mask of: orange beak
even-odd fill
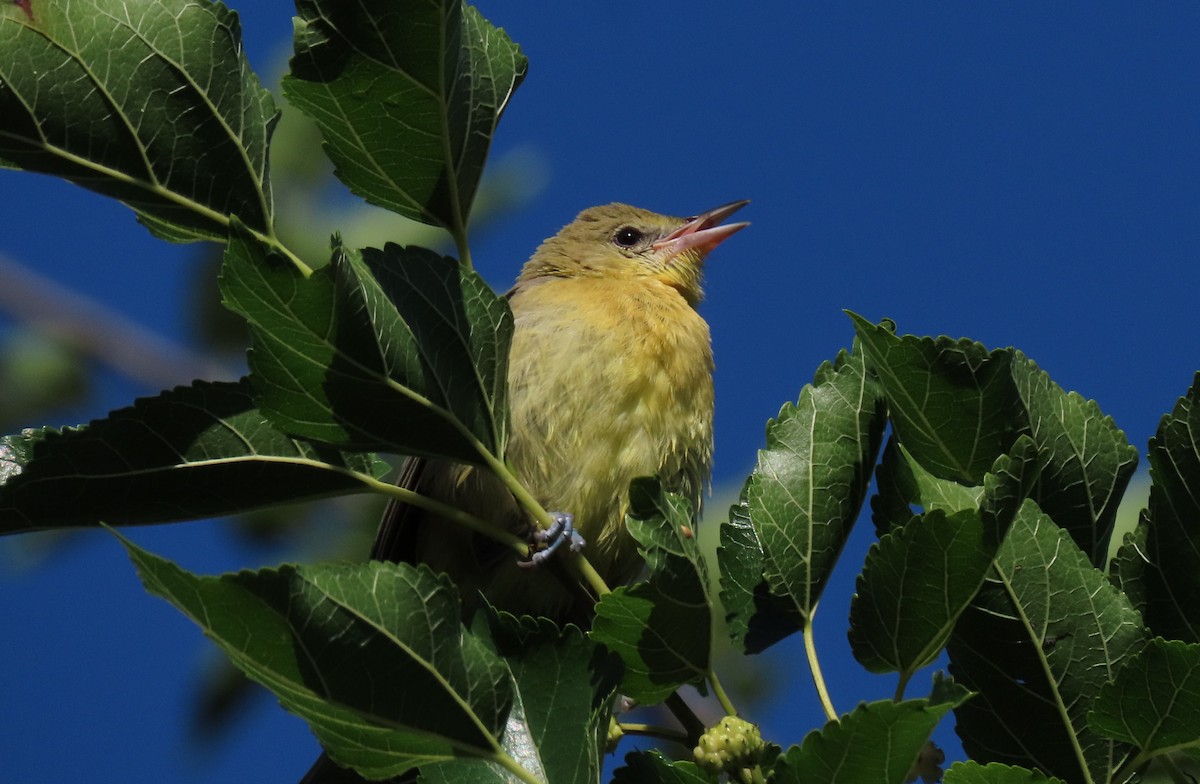
[[[669,258],[673,258],[683,252],[689,250],[698,250],[701,256],[705,255],[728,237],[749,225],[748,222],[721,224],[723,220],[749,203],[749,200],[740,200],[713,209],[691,218],[682,226],[652,245],[655,250],[667,249]]]

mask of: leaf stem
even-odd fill
[[[505,485],[523,508],[529,512],[543,529],[550,529],[555,524],[549,514],[516,477],[505,463],[497,458],[485,449],[479,449],[480,453],[494,473]],[[576,571],[598,596],[602,596],[612,591],[583,554],[575,554],[567,560]]]
[[[655,737],[687,745],[689,741],[688,733],[679,729],[661,726],[638,723],[617,723],[624,735],[639,735]]]
[[[904,693],[912,674],[911,672],[901,672],[899,678],[893,700],[895,702],[899,702],[903,700]]]
[[[710,669],[707,675],[708,680],[718,701],[728,716],[737,716],[738,712],[732,703],[727,693],[724,689],[715,671]]]
[[[359,474],[361,481],[375,491],[408,504],[421,508],[466,527],[472,531],[482,534],[515,551],[523,558],[529,557],[529,545],[520,537],[512,533],[456,507],[441,502],[390,482],[383,481]]]
[[[830,698],[820,666],[815,644],[811,611],[805,622],[802,632],[805,650],[813,680],[823,709],[827,718],[832,721],[837,720],[838,716]]]
[[[506,753],[500,752],[492,759],[520,780],[529,784],[545,784],[543,782]]]

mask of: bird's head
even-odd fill
[[[703,262],[708,253],[726,238],[750,224],[744,223],[721,224],[723,220],[748,203],[743,199],[689,218],[672,217],[617,203],[587,209],[557,234],[544,242],[522,270],[519,283],[549,277],[595,277],[656,280],[675,289],[693,306],[702,298],[701,275]]]

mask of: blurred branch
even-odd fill
[[[0,253],[0,309],[18,322],[41,330],[81,353],[93,358],[134,381],[155,389],[168,388],[198,379],[223,380],[235,378],[240,374],[235,368],[165,339],[98,301],[87,297],[33,271]]]

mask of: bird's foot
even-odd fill
[[[550,512],[553,523],[549,529],[539,529],[532,535],[532,544],[541,545],[541,549],[533,552],[528,560],[518,561],[519,566],[530,569],[538,567],[553,556],[565,543],[572,552],[579,552],[587,543],[574,527],[573,514],[561,512]]]

